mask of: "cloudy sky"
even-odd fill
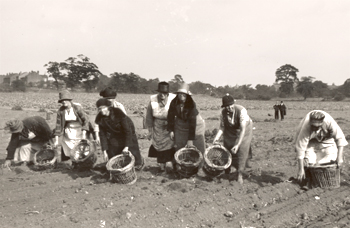
[[[97,65],[103,74],[108,75],[115,72],[128,73],[132,72],[148,79],[155,78],[168,81],[179,73],[187,82],[200,81],[210,83],[216,86],[224,85],[263,84],[270,85],[274,82],[276,69],[285,64],[291,64],[299,69],[298,77],[310,76],[329,84],[341,85],[350,75],[350,0],[191,0],[61,0],[57,1],[37,0],[0,0],[0,75],[12,72],[23,72],[33,70],[45,73],[44,65],[50,61],[60,62],[80,54],[87,56]]]

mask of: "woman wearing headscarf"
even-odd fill
[[[57,112],[57,118],[55,132],[55,146],[57,147],[59,143],[59,137],[61,137],[61,144],[63,152],[61,155],[62,162],[63,161],[70,159],[70,153],[74,146],[78,143],[83,139],[86,139],[87,132],[89,131],[89,117],[85,112],[80,104],[72,102],[72,98],[70,93],[66,90],[59,93],[59,98],[58,102],[62,104],[62,105]]]
[[[295,151],[297,152],[298,164],[298,171],[297,178],[301,183],[302,186],[307,185],[311,175],[308,167],[322,164],[336,162],[340,167],[343,163],[343,148],[348,145],[345,135],[337,123],[331,115],[321,110],[313,110],[306,115],[301,121],[298,127],[295,139]]]
[[[204,153],[205,149],[205,140],[204,136],[205,128],[205,123],[198,110],[189,90],[188,84],[184,83],[179,87],[177,92],[177,96],[173,99],[170,105],[167,118],[168,122],[168,126],[167,128],[170,133],[170,137],[174,140],[176,151],[186,146],[191,147],[195,146],[198,150]]]
[[[234,166],[238,172],[238,182],[242,184],[243,182],[242,172],[243,172],[247,164],[248,157],[251,152],[252,129],[253,124],[251,119],[248,114],[246,109],[242,106],[236,105],[233,97],[228,94],[222,98],[222,111],[220,117],[220,128],[216,135],[214,139],[213,144],[217,143],[223,134],[224,147],[230,151],[232,155],[232,166]]]
[[[131,152],[135,158],[135,170],[141,170],[144,165],[144,160],[141,156],[134,125],[131,119],[127,116],[119,108],[115,108],[110,100],[104,98],[100,98],[96,103],[98,109],[98,113],[96,117],[95,122],[99,127],[99,134],[101,142],[101,146],[104,156],[105,161],[117,155],[124,153]]]
[[[157,162],[159,165],[161,172],[165,171],[166,162],[171,164],[174,158],[175,149],[173,140],[170,137],[170,133],[167,128],[168,123],[167,120],[168,112],[170,105],[171,101],[175,98],[175,94],[169,93],[169,84],[166,82],[160,82],[158,85],[158,94],[151,95],[146,115],[146,124],[148,128],[149,134],[149,139],[152,140],[152,144],[149,149],[149,157],[157,157]]]

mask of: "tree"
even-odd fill
[[[314,77],[310,76],[306,77],[302,77],[300,81],[297,86],[297,92],[301,94],[304,98],[305,101],[307,97],[312,97],[313,93],[314,86],[312,80],[313,82]]]
[[[177,74],[173,77],[175,78],[173,79],[169,82],[169,86],[170,86],[172,92],[173,90],[175,93],[178,89],[180,84],[184,83],[184,81],[181,75]]]
[[[280,91],[283,93],[287,94],[291,94],[294,90],[294,84],[298,82],[299,80],[297,76],[297,72],[299,72],[299,70],[293,66],[289,64],[286,64],[277,69],[275,75],[276,75],[276,79],[275,82],[281,84]]]
[[[109,78],[109,77],[105,75],[101,75],[99,78],[99,80],[96,86],[98,91],[100,91],[109,86],[110,84],[111,78]]]
[[[74,88],[80,84],[83,83],[84,86],[86,91],[90,91],[95,88],[95,87],[99,80],[99,75],[100,77],[101,73],[98,69],[98,68],[94,63],[90,62],[89,58],[83,55],[78,55],[77,58],[73,57],[68,58],[65,62],[60,64],[61,68],[67,72],[67,76],[64,79],[68,88]]]
[[[322,82],[323,81],[317,80],[313,82],[313,95],[317,97],[327,98],[328,97],[332,94],[331,93],[330,89],[329,89],[327,84]]]
[[[347,97],[350,97],[350,78],[346,80],[343,85],[342,84],[338,90],[339,92],[343,94]]]
[[[14,80],[11,84],[11,86],[13,90],[14,91],[18,91],[25,92],[26,90],[26,84],[24,80],[18,79],[19,80]]]
[[[57,90],[59,90],[59,85],[61,80],[62,81],[64,80],[64,76],[61,71],[62,66],[60,65],[63,63],[53,62],[49,62],[49,63],[44,65],[45,68],[46,66],[47,72],[49,77],[53,78],[55,80],[53,84],[54,84]]]

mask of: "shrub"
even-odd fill
[[[334,98],[335,101],[340,101],[344,100],[346,96],[344,94],[340,93],[339,93],[335,95]]]
[[[20,80],[16,80],[12,82],[11,86],[14,91],[18,91],[25,92],[26,90],[26,86],[24,81]]]
[[[18,105],[17,105],[13,107],[12,106],[12,110],[14,110],[23,111],[22,107]]]

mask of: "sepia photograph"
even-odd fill
[[[350,0],[58,0],[0,0],[0,228],[135,228],[176,228],[341,228],[350,227],[350,48]]]

